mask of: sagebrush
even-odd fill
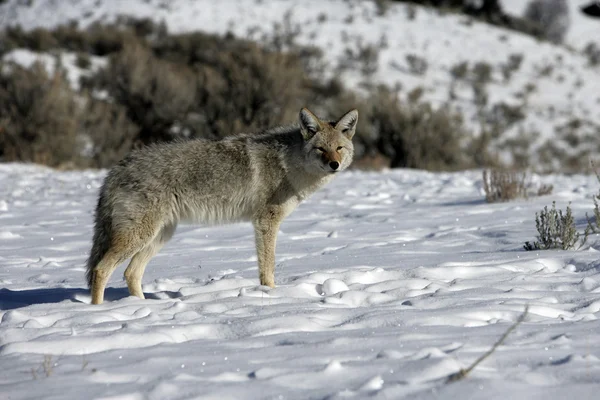
[[[536,228],[538,232],[537,241],[531,243],[527,241],[523,247],[527,250],[542,250],[555,249],[568,250],[573,248],[579,241],[580,235],[577,231],[570,206],[567,206],[565,212],[556,209],[556,205],[553,201],[551,210],[546,206],[538,213],[536,213]]]
[[[504,202],[519,198],[527,198],[531,196],[541,196],[550,194],[553,189],[553,185],[544,184],[540,185],[536,190],[530,189],[531,183],[528,174],[524,171],[501,169],[497,169],[484,170],[482,174],[482,181],[487,203]]]
[[[65,49],[77,55],[77,64],[84,69],[89,67],[90,55],[108,56],[107,67],[96,72],[85,73],[79,89],[70,88],[60,69],[49,76],[42,66],[27,70],[19,67],[3,68],[2,85],[4,92],[1,117],[0,161],[31,161],[54,166],[89,167],[110,167],[133,148],[151,143],[199,137],[213,139],[239,132],[250,132],[295,121],[299,108],[314,104],[316,113],[324,115],[335,114],[345,108],[358,108],[362,116],[355,139],[357,165],[365,166],[365,160],[376,160],[376,165],[441,170],[453,170],[486,165],[487,143],[473,140],[475,136],[464,124],[458,112],[445,105],[435,106],[423,101],[416,90],[406,102],[397,90],[384,87],[369,87],[360,94],[350,91],[335,77],[324,76],[322,54],[314,49],[295,44],[296,26],[285,22],[278,31],[281,37],[269,36],[262,45],[228,35],[218,36],[198,32],[174,35],[168,33],[164,24],[155,24],[148,20],[123,20],[107,25],[95,24],[83,30],[72,24],[51,30],[39,29],[27,32],[13,27],[3,33],[3,51],[23,46],[34,50],[59,52]],[[16,95],[19,101],[11,104]]]

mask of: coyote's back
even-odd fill
[[[281,222],[301,201],[350,165],[353,154],[352,138],[354,134],[358,116],[356,109],[347,113],[335,123],[323,121],[306,109],[300,111],[299,125],[269,130],[258,134],[243,134],[216,141],[197,140],[154,145],[132,152],[109,172],[100,191],[96,212],[93,244],[87,267],[87,278],[92,294],[92,303],[102,303],[105,286],[114,269],[125,260],[131,257],[125,276],[130,294],[143,298],[141,279],[148,260],[172,237],[178,222],[217,224],[240,221],[250,221],[254,224],[258,259],[260,284],[273,287],[276,236]]]

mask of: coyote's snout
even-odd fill
[[[196,140],[154,145],[133,152],[109,171],[100,192],[96,211],[93,244],[87,266],[87,277],[94,305],[102,303],[108,278],[120,263],[132,258],[124,273],[130,294],[144,299],[141,280],[146,264],[172,236],[179,222],[215,224],[250,220],[254,226],[260,284],[274,287],[275,249],[277,233],[281,222],[299,203],[325,184],[337,173],[350,165],[353,155],[352,139],[358,119],[358,111],[351,110],[335,122],[321,120],[306,108],[300,111],[298,125],[270,129],[260,133],[235,135],[219,141]]]

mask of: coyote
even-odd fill
[[[323,121],[304,107],[299,114],[299,124],[271,129],[255,134],[239,134],[218,141],[196,140],[153,145],[134,151],[110,170],[100,190],[96,211],[93,244],[87,264],[87,280],[91,290],[92,304],[103,303],[105,287],[110,276],[117,266],[132,257],[124,274],[130,294],[142,298],[141,278],[148,262],[171,237],[180,221],[211,224],[251,221],[254,227],[260,285],[275,287],[274,275],[276,239],[280,223],[306,198],[350,165],[354,151],[352,141],[358,119],[357,109],[347,112],[336,122]]]

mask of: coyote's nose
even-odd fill
[[[337,170],[339,167],[339,162],[335,161],[331,161],[330,163],[329,161],[329,165],[332,170]]]

